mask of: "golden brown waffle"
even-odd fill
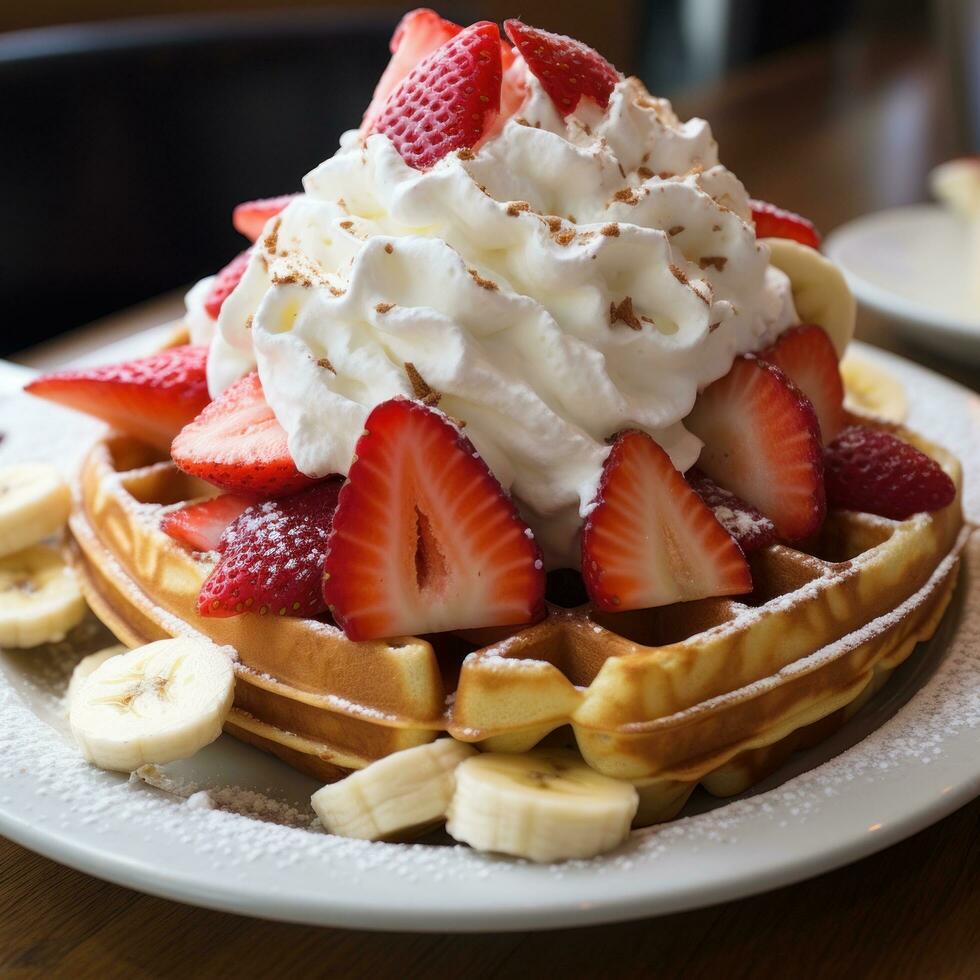
[[[642,789],[641,823],[671,817],[699,782],[718,795],[736,794],[780,764],[792,750],[827,736],[858,708],[920,641],[932,635],[954,589],[964,529],[959,497],[944,510],[898,522],[851,512],[831,513],[819,537],[797,548],[775,545],[751,557],[754,592],[740,599],[708,599],[644,611],[608,614],[584,604],[567,609],[552,601],[544,622],[518,629],[354,644],[328,622],[251,615],[209,620],[195,614],[196,597],[214,559],[190,553],[159,530],[165,511],[215,493],[130,437],[112,435],[93,447],[81,472],[72,524],[73,556],[91,606],[123,642],[133,645],[170,635],[202,633],[238,651],[236,700],[228,731],[327,781],[389,753],[430,740],[441,732],[497,750],[524,751],[553,732],[573,736],[587,762],[605,773],[635,781]],[[895,430],[939,461],[960,488],[961,468],[950,454],[903,429]]]

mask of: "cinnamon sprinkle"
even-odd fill
[[[477,285],[486,290],[490,291],[494,291],[499,288],[497,283],[491,280],[482,277],[475,268],[469,268],[467,271],[476,283]]]
[[[576,238],[576,233],[570,229],[565,229],[554,236],[554,239],[557,244],[563,247],[568,245]]]
[[[625,188],[614,193],[614,201],[625,203],[632,205],[636,205],[638,199],[635,192],[632,188]]]
[[[387,254],[392,254],[394,250],[394,247],[392,243],[389,242],[385,244],[384,249]]]
[[[462,160],[470,160],[474,159],[475,155],[471,149],[467,148],[462,148],[457,151],[457,157]]]
[[[316,362],[318,366],[325,369],[330,371],[332,373],[336,374],[336,371],[330,361],[327,357],[320,357]]]
[[[346,220],[339,223],[342,229],[349,230],[353,227],[354,223],[350,220]]]
[[[667,232],[668,236],[672,237],[683,232],[685,230],[685,226],[681,225],[677,225],[670,227]]]
[[[430,387],[412,362],[404,362],[406,374],[412,387],[414,397],[426,405],[434,407],[439,403],[442,396]]]
[[[508,203],[506,210],[506,213],[510,216],[516,216],[521,213],[530,211],[530,203],[526,201],[513,201]]]
[[[244,325],[246,330],[251,330],[253,326],[254,316],[253,314],[249,314],[246,319]]]
[[[393,303],[378,302],[375,307],[376,312],[380,314],[385,314],[391,310],[396,305]]]
[[[718,272],[723,271],[727,262],[727,257],[721,256],[707,256],[699,259],[699,267],[703,270],[709,267],[714,267]]]
[[[689,283],[689,279],[682,269],[675,265],[671,264],[669,268],[671,272],[674,276],[681,284],[686,285]]]
[[[607,237],[618,237],[620,234],[620,230],[618,224],[614,223],[608,223],[601,228],[601,234]]]
[[[638,175],[643,179],[649,179],[654,176],[654,172],[649,167],[645,166],[640,166],[637,171]]]
[[[626,296],[617,307],[614,301],[610,303],[610,326],[614,326],[618,322],[625,322],[633,331],[638,331],[642,329],[641,323],[633,309],[632,300],[630,296]]]
[[[277,217],[270,232],[265,238],[263,244],[266,251],[275,254],[278,248],[278,237],[282,222],[282,217]]]

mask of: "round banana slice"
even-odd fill
[[[482,851],[500,852],[540,862],[592,857],[615,847],[625,840],[638,807],[638,794],[633,784],[607,777],[590,768],[575,751],[559,749],[538,749],[522,754],[485,753],[464,761],[456,771],[456,789],[449,807],[447,829],[454,838]]]
[[[838,267],[815,250],[791,240],[779,238],[765,238],[764,242],[770,249],[772,265],[781,270],[789,277],[795,306],[801,322],[816,324],[826,329],[840,358],[853,336],[856,316],[856,302],[843,274]]]
[[[61,530],[68,518],[71,504],[70,490],[55,467],[46,464],[30,463],[0,468],[0,555],[8,555],[35,544]]]
[[[163,764],[193,755],[219,736],[234,697],[234,674],[231,660],[220,648],[206,642],[184,638],[161,640],[107,659],[82,683],[71,704],[69,718],[72,732],[86,759],[103,768],[131,772],[148,763]]]
[[[124,654],[128,648],[122,645],[114,645],[87,656],[77,663],[73,670],[65,695],[65,702],[70,709],[74,698],[87,678],[104,662],[114,656]]]
[[[460,763],[477,753],[473,747],[449,738],[442,739],[400,751],[385,757],[335,783],[326,785],[311,796],[311,803],[325,829],[329,832],[344,837],[375,840],[414,836],[444,819],[454,788],[454,772]]]
[[[908,408],[906,393],[900,382],[887,372],[849,351],[842,361],[840,367],[845,387],[845,407],[850,411],[869,414],[889,422],[900,423],[906,419]]]
[[[27,648],[61,640],[85,615],[86,607],[73,573],[66,565],[57,549],[44,545],[36,545],[0,559],[0,647]]]

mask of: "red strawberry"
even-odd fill
[[[762,359],[776,365],[809,399],[817,415],[824,444],[830,443],[845,425],[844,392],[837,355],[832,342],[824,329],[818,325],[804,324],[786,330],[773,345],[758,355]]]
[[[199,346],[179,346],[128,362],[107,366],[64,371],[41,376],[24,386],[27,392],[102,419],[116,429],[136,437],[157,448],[167,450],[175,435],[207,405],[209,398],[205,373],[208,348]]]
[[[236,230],[252,242],[256,241],[261,234],[268,220],[279,213],[300,194],[288,194],[275,197],[251,201],[239,204],[233,210],[233,225]]]
[[[267,496],[285,495],[308,486],[312,481],[298,471],[288,450],[286,434],[266,401],[258,375],[254,371],[234,384],[204,409],[199,416],[183,428],[173,441],[171,452],[175,464],[184,471],[228,490]]]
[[[693,469],[686,474],[687,481],[712,511],[717,519],[734,539],[745,554],[764,548],[778,540],[775,525],[755,508],[734,494],[719,485],[697,469]]]
[[[537,78],[563,117],[574,111],[583,96],[590,98],[602,108],[606,107],[613,89],[622,77],[616,68],[590,47],[572,38],[531,27],[514,18],[504,22],[505,31],[523,57],[529,69]]]
[[[217,319],[224,302],[237,286],[242,278],[247,268],[250,256],[250,252],[246,251],[236,256],[230,263],[217,273],[213,284],[205,300],[204,306],[206,311],[213,319]]]
[[[404,14],[390,41],[391,59],[375,88],[372,100],[364,115],[361,126],[363,132],[371,132],[375,123],[384,109],[389,97],[396,87],[409,72],[427,56],[463,30],[459,25],[444,19],[429,8],[419,8]]]
[[[866,512],[897,520],[904,520],[916,513],[936,511],[950,504],[956,496],[955,484],[938,463],[914,447],[884,430],[855,425],[844,429],[828,447],[825,456],[825,474],[828,504],[832,507]]]
[[[781,538],[792,542],[817,532],[825,515],[822,455],[819,426],[812,405],[777,367],[747,354],[736,359],[729,374],[709,386],[701,394],[685,423],[705,444],[698,463],[699,469],[771,518]]]
[[[497,25],[484,21],[467,28],[443,44],[416,66],[394,90],[370,130],[386,134],[409,165],[417,169],[426,169],[454,150],[472,148],[488,131],[499,111],[501,87],[501,44]]]
[[[325,565],[324,594],[335,619],[351,639],[356,640],[531,622],[544,614],[545,575],[536,542],[511,502],[470,443],[443,415],[419,403],[399,398],[382,403],[370,413],[336,511]]]
[[[758,238],[774,237],[791,239],[815,249],[819,247],[821,238],[814,225],[807,219],[795,213],[778,207],[768,202],[752,199],[749,203]]]
[[[223,531],[247,508],[257,502],[254,497],[236,494],[223,494],[214,498],[198,503],[188,505],[178,510],[167,513],[161,521],[161,529],[171,537],[195,551],[208,552],[217,550]]]
[[[667,453],[651,438],[642,432],[628,431],[618,437],[604,465],[595,504],[584,525],[582,540],[582,573],[588,593],[598,607],[612,612],[651,607],[712,596],[751,592],[751,573],[738,545],[672,463]]]
[[[198,611],[202,616],[225,617],[248,611],[266,614],[312,617],[326,610],[321,587],[323,561],[340,485],[338,478],[317,485],[288,498],[257,503],[247,509],[225,530],[220,542],[221,559],[201,587],[197,604]]]

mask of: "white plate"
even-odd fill
[[[92,769],[81,761],[67,738],[58,698],[80,644],[98,645],[91,635],[67,649],[0,655],[0,833],[62,863],[137,889],[195,904],[277,919],[353,927],[428,931],[534,929],[636,918],[720,902],[789,883],[860,858],[931,824],[980,793],[980,601],[980,538],[975,534],[962,584],[938,635],[903,666],[883,692],[834,739],[799,757],[753,795],[725,804],[699,797],[684,819],[636,833],[621,850],[598,860],[546,867],[482,855],[457,846],[375,844],[337,840],[311,828],[307,796],[315,784],[268,757],[225,736],[190,762],[166,768],[177,794]],[[967,510],[975,522],[980,515],[980,398],[906,362],[863,347],[860,352],[895,374],[908,386],[912,425],[957,451],[968,469]],[[76,457],[93,427],[54,408],[9,396],[0,403],[0,463],[43,452],[64,462]],[[215,800],[240,812],[198,808],[201,796],[186,800],[195,785],[209,788]]]
[[[893,320],[896,326],[911,339],[950,355],[980,363],[980,305],[970,294],[970,277],[978,274],[967,267],[970,253],[966,223],[940,206],[927,204],[892,209],[860,217],[834,231],[824,243],[823,251],[841,267],[859,303]]]

